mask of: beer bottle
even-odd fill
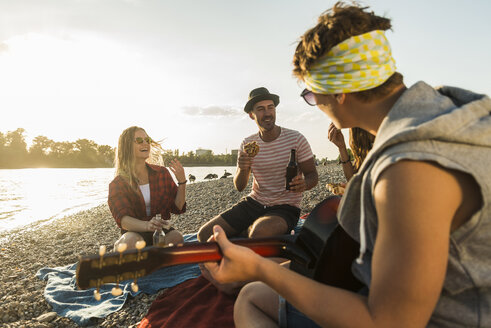
[[[290,190],[290,185],[289,185],[293,178],[297,175],[298,171],[298,166],[296,161],[295,150],[296,149],[291,149],[290,158],[290,160],[286,169],[286,190]]]

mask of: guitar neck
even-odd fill
[[[158,253],[161,261],[160,267],[183,264],[207,262],[218,261],[222,258],[222,253],[217,243],[215,242],[211,242],[207,243],[202,243],[190,244],[176,247],[158,248],[151,250]],[[263,257],[275,257],[284,256],[288,241],[277,239],[268,239],[260,240],[254,239],[235,240],[233,243],[235,244],[246,247],[252,250]]]
[[[188,243],[181,246],[165,247],[147,247],[140,250],[133,249],[122,253],[113,252],[103,256],[93,255],[80,258],[79,264],[77,268],[77,284],[80,289],[85,289],[99,286],[105,283],[118,282],[131,279],[136,279],[147,275],[159,268],[183,264],[219,261],[222,257],[222,253],[216,242],[206,243]],[[298,252],[292,242],[293,236],[286,236],[278,238],[236,239],[231,242],[248,248],[260,255],[266,257],[287,257],[298,256]]]

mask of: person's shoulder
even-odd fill
[[[147,163],[147,167],[152,171],[153,171],[158,174],[168,175],[169,173],[168,169],[164,166],[159,165],[155,164],[151,164]]]
[[[157,172],[162,171],[162,170],[166,168],[165,167],[160,165],[154,164],[146,163],[147,167],[152,170]]]
[[[172,176],[170,174],[169,169],[164,166],[155,164],[148,164],[147,162],[147,167],[156,174],[161,177],[164,177],[164,179],[171,178],[172,180]]]
[[[303,136],[300,132],[296,130],[283,127],[281,127],[282,131],[282,134],[286,136]]]
[[[259,132],[252,134],[249,136],[244,138],[244,140],[242,140],[242,145],[248,144],[250,142],[254,141],[258,143],[262,143],[262,140],[260,136],[259,138]]]
[[[260,136],[259,138],[259,133],[255,133],[251,135],[244,138],[243,140],[243,144],[249,143],[250,142],[255,141],[257,142],[261,140]]]
[[[287,138],[291,140],[293,139],[299,141],[303,140],[307,141],[304,135],[300,132],[296,130],[291,129],[282,127],[282,136],[283,138]]]
[[[109,183],[110,187],[112,184],[113,186],[115,185],[122,184],[120,183],[124,182],[124,178],[122,176],[118,175],[113,178],[113,180]]]
[[[477,185],[473,184],[474,180],[470,180],[464,181],[467,176],[465,173],[456,171],[449,168],[445,168],[434,162],[429,161],[407,160],[401,160],[387,166],[378,177],[373,191],[374,199],[376,203],[380,202],[384,204],[403,206],[412,209],[429,205],[427,200],[431,199],[431,206],[435,209],[439,206],[448,211],[452,206],[455,213],[463,200],[463,195],[467,194],[478,189]],[[450,219],[454,216],[450,214]]]
[[[109,189],[111,190],[115,190],[129,186],[127,181],[123,176],[119,175],[117,175],[109,184]]]

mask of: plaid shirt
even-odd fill
[[[165,167],[147,164],[149,178],[151,211],[150,216],[147,216],[144,199],[139,189],[136,192],[123,177],[117,176],[109,185],[109,189],[108,204],[111,212],[118,226],[121,228],[121,219],[125,216],[129,216],[141,220],[148,221],[157,214],[160,213],[163,219],[170,219],[170,213],[178,214],[186,212],[186,202],[181,210],[176,207],[175,200],[178,188],[169,172]]]

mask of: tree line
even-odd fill
[[[38,136],[34,138],[29,149],[25,140],[25,129],[19,128],[17,130],[4,133],[0,132],[0,168],[30,168],[34,167],[79,168],[112,167],[114,159],[114,148],[107,145],[98,145],[94,141],[86,139],[79,139],[74,142],[65,141],[59,142],[54,141],[44,136]]]
[[[107,145],[99,145],[92,140],[84,139],[79,139],[74,142],[65,141],[59,142],[54,141],[44,136],[38,136],[34,138],[30,147],[28,147],[25,138],[25,130],[19,127],[17,130],[4,133],[0,132],[0,168],[24,168],[43,167],[66,168],[94,168],[98,167],[107,168],[114,166],[115,148]],[[237,155],[227,154],[213,154],[213,152],[198,156],[192,151],[182,153],[177,149],[175,150],[163,150],[162,155],[164,164],[167,165],[172,159],[176,158],[185,166],[235,166],[237,162]],[[339,160],[339,155],[336,160],[328,160],[327,158],[316,160],[317,164],[331,163]],[[347,149],[351,159],[352,158],[351,149]]]
[[[179,160],[183,166],[235,166],[237,161],[237,155],[227,154],[219,154],[215,155],[213,152],[197,156],[195,152],[191,151],[184,153],[180,153],[179,149],[175,150],[165,150],[162,154],[164,162],[167,165],[171,160],[175,158]]]
[[[74,142],[65,141],[59,142],[54,141],[45,136],[37,136],[32,140],[32,144],[28,148],[25,138],[25,130],[19,127],[17,130],[4,133],[0,132],[0,168],[27,168],[42,167],[65,168],[92,168],[101,167],[106,168],[114,166],[115,148],[107,145],[99,145],[92,140],[84,139],[79,139]],[[168,164],[172,159],[176,158],[185,166],[197,166],[201,165],[218,166],[236,166],[237,156],[229,154],[214,155],[213,153],[204,155],[197,156],[193,151],[181,154],[179,150],[164,150],[162,154],[164,163]]]

